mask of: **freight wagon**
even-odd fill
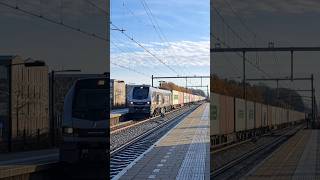
[[[250,101],[245,101],[244,99],[227,96],[214,93],[211,93],[210,116],[210,135],[211,145],[214,146],[220,145],[242,140],[265,133],[273,129],[277,129],[302,122],[305,118],[305,113],[296,111],[289,109],[264,104]]]
[[[110,105],[111,109],[119,108],[127,106],[126,105],[126,85],[124,81],[112,79],[110,81]]]

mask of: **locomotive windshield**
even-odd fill
[[[149,91],[149,87],[134,87],[133,92],[133,99],[137,99],[140,100],[148,98]]]
[[[95,121],[98,120],[107,120],[109,117],[108,112],[109,98],[110,94],[108,94],[109,84],[106,78],[94,78],[92,79],[83,79],[78,81],[75,86],[75,90],[73,99],[72,112],[72,116],[76,118]]]
[[[75,95],[72,112],[73,116],[73,117],[82,119],[91,120],[106,120],[108,117],[107,111],[108,99],[108,95],[109,95],[106,90],[102,89],[95,89],[97,90],[89,89],[80,89]]]

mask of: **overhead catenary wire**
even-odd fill
[[[252,30],[251,29],[245,22],[243,18],[240,16],[238,12],[236,12],[236,11],[228,0],[224,0],[224,2],[228,5],[230,9],[236,17],[238,20],[243,26],[246,30],[252,34],[253,34],[254,37],[260,37]]]
[[[135,50],[137,49],[135,49],[124,41],[120,40],[120,36],[119,38],[116,34],[111,34],[111,39],[113,42],[114,43],[110,43],[123,53],[130,53],[134,56],[139,57],[142,55],[140,53]],[[144,61],[147,63],[151,66],[155,65],[153,64],[155,63],[148,61]],[[148,54],[143,51],[143,53],[147,54],[148,56]],[[130,41],[129,43],[134,43]],[[120,45],[121,47],[118,46]],[[113,60],[112,58],[111,60]]]
[[[87,31],[84,30],[74,26],[67,24],[62,21],[60,21],[60,22],[45,16],[40,14],[35,13],[19,7],[19,6],[16,2],[16,5],[13,5],[0,1],[0,5],[6,7],[23,13],[30,16],[41,19],[50,23],[58,25],[73,31],[78,32],[91,37],[104,41],[109,42],[109,39],[106,37],[98,35],[98,34]]]
[[[115,42],[111,40],[110,43],[111,41],[111,45],[112,45],[123,53],[129,53],[127,52],[122,48],[124,47],[119,47]],[[133,70],[135,70],[131,72],[135,72],[137,73],[138,71],[133,68],[128,67],[129,66],[125,66],[128,68],[125,69],[129,70],[127,69]],[[147,75],[147,74],[140,71],[139,72],[139,74],[143,74],[149,77],[152,75]],[[134,51],[133,51],[132,52],[132,53],[138,56],[140,55],[136,52]],[[128,50],[131,50],[127,48],[125,48]],[[111,62],[113,61],[111,58]],[[147,62],[149,62],[148,60]]]
[[[266,75],[267,77],[271,77],[269,74],[259,67],[255,65],[255,64],[248,60],[248,58],[245,58],[245,61],[249,63],[250,65],[254,67],[259,71]],[[227,44],[222,40],[221,40],[213,34],[210,35],[220,43],[222,43],[225,47],[230,48],[232,47]],[[236,54],[241,57],[243,57],[241,53],[237,52]]]
[[[127,33],[123,31],[119,31],[120,32],[128,39],[136,44],[143,49],[148,53],[155,59],[160,62],[160,63],[164,65],[169,69],[176,74],[180,74],[178,72],[167,64],[161,59],[153,53],[143,45],[132,37],[130,37]],[[103,9],[99,7],[95,4],[93,3],[89,0],[84,0],[86,1],[92,5],[93,6],[100,10],[102,12],[106,13],[106,10]],[[119,29],[120,30],[120,28],[110,21],[110,25],[114,27],[115,29]]]
[[[150,22],[151,22],[152,26],[153,27],[161,42],[169,48],[165,49],[169,52],[167,53],[171,53],[178,58],[179,58],[176,53],[174,49],[170,47],[172,46],[170,42],[165,34],[162,30],[158,22],[156,17],[155,17],[148,4],[145,0],[140,0],[141,3],[148,17]],[[183,69],[182,69],[183,71],[185,70]],[[185,73],[188,74],[188,72]]]
[[[167,64],[161,59],[158,57],[143,45],[132,37],[131,37],[126,33],[124,31],[120,31],[120,33],[121,33],[127,38],[138,45],[140,47],[146,51],[148,53],[155,59],[164,65],[173,72],[177,74],[179,74],[178,72]],[[111,22],[110,23],[114,28],[119,29],[120,29],[119,27],[115,25]]]
[[[122,68],[128,70],[139,74],[149,78],[149,77],[151,77],[146,74],[131,68],[120,64],[118,64],[114,62],[109,62],[114,65]]]
[[[111,61],[110,63],[117,66],[130,71],[134,72],[147,77],[151,77],[145,73],[144,73],[140,71],[138,71],[132,68],[119,64]],[[110,41],[114,46],[115,47],[121,51],[123,52],[123,50],[112,41]]]
[[[260,40],[261,38],[254,31],[249,28],[249,27],[241,17],[234,9],[230,3],[227,0],[223,1],[227,4],[233,13],[237,18],[241,24],[247,31],[253,35],[254,39],[254,46],[256,46],[256,40],[257,36]],[[215,7],[214,6],[212,7],[215,11],[215,12],[221,20],[223,24],[223,26],[226,25],[231,32],[236,36],[236,38],[245,43],[245,42],[237,32],[228,24],[226,20],[222,15],[220,11]],[[247,58],[244,60],[247,62],[257,69],[258,70],[269,77],[271,76],[259,67],[260,63],[257,61],[261,58],[258,55],[258,53],[256,53],[256,62],[255,64],[253,63]],[[227,43],[226,42],[225,34],[223,31],[224,41],[222,40],[214,34],[211,34],[218,42],[229,48],[232,47]],[[275,54],[272,55],[274,55],[275,63],[278,64],[277,58]],[[237,53],[238,55],[242,57],[241,53]],[[248,47],[248,43],[246,43],[247,45]]]
[[[127,3],[123,2],[123,6],[131,15],[133,17],[138,20],[141,24],[143,24],[147,26],[153,26],[151,25],[146,22],[145,22],[139,18],[138,17],[128,6]]]
[[[250,46],[248,42],[243,39],[227,22],[220,12],[217,8],[213,6],[212,8],[214,9],[214,13],[215,11],[216,13],[220,18],[222,21],[233,34],[248,47]]]

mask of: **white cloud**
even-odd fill
[[[144,45],[149,50],[162,60],[167,64],[171,66],[196,67],[210,66],[210,49],[209,51],[210,41],[178,41],[176,42],[171,42],[165,46],[165,45],[160,46],[161,43],[156,42],[152,42]],[[149,54],[147,52],[139,50],[135,51],[125,52],[121,52],[111,45],[113,49],[118,51],[111,52],[111,61],[121,65],[128,66],[128,64],[138,66],[154,67],[162,64]],[[123,51],[125,50],[124,46],[120,45],[122,50]]]

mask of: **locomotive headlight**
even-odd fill
[[[148,104],[150,104],[149,100],[147,103]]]
[[[66,128],[63,128],[63,132],[66,134],[72,134],[73,132],[73,128],[68,127],[64,127]]]
[[[132,100],[130,103],[131,104],[133,104]]]

